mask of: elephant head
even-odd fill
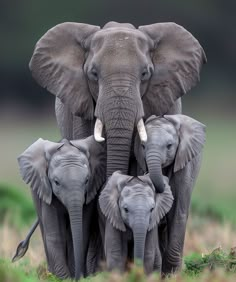
[[[138,162],[144,171],[146,171],[146,163],[151,178],[157,192],[161,193],[164,189],[164,184],[162,180],[162,169],[171,165],[173,166],[173,174],[185,167],[187,163],[201,153],[205,140],[205,125],[185,115],[165,115],[162,117],[152,116],[147,120],[145,124],[148,140],[143,147],[143,156],[140,154],[138,137],[136,137],[135,154]]]
[[[30,64],[30,68],[35,79],[41,86],[46,88],[70,108],[71,112],[85,119],[91,120],[97,118],[95,125],[94,134],[96,141],[103,141],[102,132],[104,127],[107,141],[107,178],[118,169],[128,174],[129,160],[133,130],[137,127],[141,139],[144,143],[147,138],[142,118],[148,118],[151,114],[161,115],[165,114],[175,101],[193,87],[199,79],[200,67],[206,60],[204,52],[198,41],[184,28],[174,23],[159,23],[145,26],[141,26],[137,29],[130,24],[122,24],[114,22],[109,22],[102,28],[92,25],[77,23],[62,23],[49,30],[37,43]]]
[[[95,197],[98,190],[105,181],[106,161],[106,155],[103,146],[95,141],[92,136],[85,139],[71,141],[63,140],[62,143],[54,143],[40,138],[21,154],[18,159],[21,174],[24,181],[28,184],[30,184],[32,189],[36,191],[40,199],[50,205],[54,196],[58,198],[66,208],[69,215],[74,249],[75,269],[75,278],[79,279],[80,276],[83,271],[82,251],[83,245],[83,231],[82,227],[83,217],[83,205],[88,203]]]
[[[99,197],[99,202],[101,210],[107,219],[118,232],[126,232],[127,225],[133,232],[134,244],[134,259],[137,259],[143,262],[144,258],[145,242],[147,232],[151,230],[158,225],[159,222],[170,209],[172,205],[173,201],[172,193],[168,184],[168,178],[164,176],[165,190],[162,194],[156,194],[151,180],[148,175],[135,177],[124,175],[119,172],[114,172]]]

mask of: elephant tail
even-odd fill
[[[31,228],[25,239],[19,243],[17,247],[16,252],[12,259],[12,262],[15,262],[21,259],[26,253],[28,249],[31,237],[39,224],[39,220],[38,218]]]

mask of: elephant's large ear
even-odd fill
[[[206,57],[203,49],[197,40],[186,30],[182,27],[174,23],[159,23],[151,25],[141,26],[138,29],[150,37],[154,45],[152,61],[154,65],[154,72],[149,83],[148,89],[143,98],[144,112],[149,116],[152,114],[161,115],[165,114],[169,110],[176,100],[187,92],[199,81],[200,71],[202,64],[206,62]]]
[[[108,181],[105,187],[101,193],[99,199],[99,204],[102,212],[108,220],[109,220],[113,227],[121,231],[125,232],[126,228],[122,218],[118,202],[121,190],[124,186],[126,182],[127,182],[132,178],[131,176],[123,175],[119,172],[114,172]]]
[[[152,213],[149,227],[149,231],[153,229],[156,225],[158,225],[161,219],[168,213],[172,206],[174,200],[169,184],[169,180],[167,177],[163,176],[164,180],[165,188],[163,193],[156,193],[156,201],[155,207]]]
[[[63,144],[51,142],[40,138],[22,153],[18,158],[18,162],[22,179],[27,183],[25,184],[30,184],[31,188],[36,191],[40,199],[44,200],[48,204],[50,204],[52,199],[52,192],[50,184],[47,175],[48,161],[57,149],[59,149]]]
[[[85,139],[77,140],[70,141],[70,143],[86,154],[87,157],[90,165],[91,174],[91,178],[89,180],[89,185],[86,197],[86,204],[87,204],[92,200],[94,199],[97,194],[99,190],[105,182],[106,180],[106,144],[102,143],[99,143],[95,141],[94,136],[89,137]]]
[[[196,120],[184,115],[165,115],[164,117],[172,123],[175,127],[179,135],[179,143],[176,154],[175,159],[174,168],[174,172],[183,169],[187,163],[201,153],[203,146],[205,142],[205,125],[201,123]]]
[[[90,36],[100,29],[98,26],[76,23],[71,23],[70,22],[60,24],[49,30],[37,43],[29,65],[33,76],[38,83],[43,87],[48,89],[51,93],[55,95],[64,103],[68,105],[73,113],[86,119],[93,119],[94,113],[94,109],[92,97],[89,91],[86,77],[84,73],[83,67],[85,59],[85,45],[89,39]]]

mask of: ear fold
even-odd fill
[[[125,232],[126,228],[122,219],[118,203],[119,195],[120,197],[120,192],[124,185],[124,183],[128,182],[132,177],[131,176],[123,175],[119,172],[114,172],[108,181],[105,187],[101,193],[99,199],[99,204],[102,212],[108,220],[109,220],[113,227],[121,231]]]
[[[139,30],[146,34],[152,41],[154,46],[152,59],[154,67],[154,72],[150,81],[148,89],[143,98],[144,112],[149,114],[163,115],[168,111],[177,99],[186,93],[196,84],[199,79],[200,71],[202,64],[206,62],[206,57],[204,51],[198,41],[186,30],[182,27],[174,23],[158,23],[153,25],[140,26]]]
[[[106,144],[102,143],[99,143],[95,141],[94,136],[89,137],[85,139],[77,140],[70,141],[71,144],[76,147],[80,150],[87,156],[90,166],[91,173],[91,177],[89,181],[89,187],[87,193],[86,200],[86,204],[87,204],[92,200],[94,199],[97,194],[99,190],[105,182],[106,180]]]
[[[201,123],[196,120],[184,115],[165,115],[164,117],[172,123],[175,127],[179,135],[179,143],[178,148],[176,154],[174,166],[174,172],[180,170],[191,160],[201,153],[203,146],[205,142],[205,125]]]
[[[90,36],[100,29],[98,26],[76,23],[71,23],[69,22],[60,24],[49,30],[37,43],[29,65],[33,76],[38,83],[43,87],[48,89],[51,93],[55,95],[64,103],[68,105],[73,113],[87,119],[93,119],[94,113],[94,109],[92,97],[89,91],[86,78],[84,72],[83,67],[85,59],[85,44]]]
[[[63,144],[51,142],[40,138],[21,154],[18,158],[18,162],[22,179],[27,183],[25,184],[30,184],[31,188],[36,191],[40,199],[44,200],[48,204],[50,204],[52,199],[52,192],[50,184],[47,175],[48,161],[57,149],[64,145]]]
[[[156,196],[155,207],[152,213],[149,227],[149,231],[153,229],[156,225],[158,225],[161,219],[168,213],[172,206],[174,200],[169,184],[169,180],[167,177],[163,176],[164,180],[165,188],[163,193],[156,193]]]

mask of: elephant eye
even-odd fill
[[[153,206],[150,210],[150,212],[153,212],[154,208]]]
[[[88,176],[85,181],[86,186],[87,185],[89,180]]]
[[[170,150],[172,146],[172,144],[168,144],[167,147],[168,150]]]
[[[93,81],[98,81],[98,74],[96,69],[94,68],[93,68],[89,71],[88,75],[89,79]]]
[[[54,182],[58,187],[60,184],[58,180],[56,179],[55,178]]]
[[[151,76],[151,72],[152,74],[151,69],[150,67],[145,67],[142,72],[141,75],[141,80],[144,81],[149,80]]]
[[[127,214],[129,211],[127,207],[125,207],[124,210]]]

